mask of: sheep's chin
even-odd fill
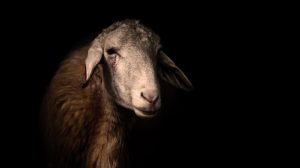
[[[136,115],[140,118],[152,118],[157,115],[157,114],[156,110],[155,112],[150,112],[142,111],[136,108],[133,109]]]

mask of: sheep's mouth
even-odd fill
[[[140,108],[134,108],[134,111],[137,116],[143,118],[151,118],[157,115],[158,111],[159,110],[148,110]]]

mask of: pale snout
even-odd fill
[[[158,92],[150,91],[143,91],[145,92],[141,92],[141,97],[145,100],[151,105],[155,105],[155,104],[157,101],[159,97],[159,96]]]
[[[149,118],[155,116],[161,105],[160,92],[156,89],[145,89],[140,91],[139,96],[138,95],[133,103],[134,107],[134,111],[138,117],[145,117]]]

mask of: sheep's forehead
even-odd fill
[[[123,46],[131,46],[148,49],[155,50],[160,46],[160,42],[159,37],[150,30],[147,30],[145,27],[137,25],[133,26],[132,25],[122,24],[116,29],[108,34],[107,39],[108,42],[112,45],[116,45],[120,47]]]

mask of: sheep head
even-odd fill
[[[166,54],[161,50],[160,39],[157,35],[137,21],[133,20],[127,20],[115,23],[103,31],[92,43],[85,61],[86,67],[86,80],[88,80],[92,74],[93,70],[101,61],[103,66],[105,87],[116,102],[118,104],[126,108],[133,110],[137,116],[146,118],[153,117],[161,106],[160,86],[159,85],[158,76],[167,82],[176,87],[186,90],[192,89],[192,84],[184,74]]]

